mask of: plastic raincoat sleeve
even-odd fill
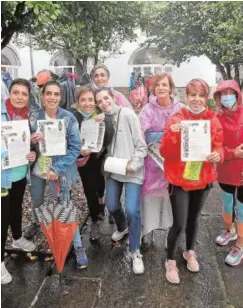
[[[73,115],[69,120],[69,122],[67,132],[67,154],[60,157],[57,161],[53,163],[53,165],[50,170],[54,171],[57,175],[59,175],[63,172],[65,172],[65,169],[69,166],[73,165],[77,158],[80,154],[81,146],[81,139],[77,120]]]
[[[181,132],[174,132],[170,130],[171,125],[175,124],[178,122],[176,118],[172,116],[167,122],[165,128],[165,132],[163,137],[161,141],[160,154],[165,158],[172,160],[176,160],[180,159],[180,154]]]
[[[147,108],[147,110],[143,109],[140,114],[139,117],[142,130],[144,134],[145,139],[147,144],[149,145],[152,143],[156,142],[160,142],[163,136],[163,132],[161,131],[156,131],[158,132],[153,131],[152,126],[152,116],[149,111]],[[153,122],[157,122],[158,121],[157,119],[153,119]]]
[[[216,118],[215,117],[212,121],[212,126],[211,124],[212,130],[211,128],[212,144],[212,152],[215,151],[219,152],[221,157],[220,162],[223,162],[224,158],[225,154],[224,156],[223,141],[223,130],[221,125],[218,119]]]
[[[137,116],[134,111],[134,114],[130,115],[128,119],[128,122],[130,129],[133,141],[134,147],[134,153],[131,160],[131,168],[136,172],[140,169],[144,167],[144,159],[147,155],[147,146],[142,133],[140,124],[139,120]]]

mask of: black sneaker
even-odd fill
[[[91,241],[95,241],[98,240],[100,235],[99,230],[99,226],[97,222],[92,222],[91,225],[90,235],[90,239]]]
[[[33,238],[40,230],[40,225],[35,223],[33,223],[33,225],[32,223],[24,233],[24,237],[29,240],[32,239],[33,239]]]

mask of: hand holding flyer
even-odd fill
[[[49,156],[66,155],[66,132],[65,127],[64,120],[38,120],[37,123],[38,127],[38,131],[42,133],[43,137],[39,144],[40,144],[40,149],[41,155],[45,156]]]
[[[2,161],[2,170],[16,167],[28,164],[28,160],[27,160],[26,156],[30,151],[30,134],[28,122],[27,120],[18,120],[20,121],[2,122],[1,127],[1,144],[4,149],[6,149],[6,157]]]
[[[189,161],[193,162],[197,161],[206,161],[208,156],[211,152],[211,128],[209,120],[197,120],[193,121],[182,121],[181,124],[183,124],[184,128],[181,134],[181,161]]]
[[[91,150],[91,152],[96,153],[100,152],[102,148],[104,137],[105,129],[105,125],[103,122],[99,122],[93,119],[88,120],[84,121],[83,122],[81,126],[81,131],[82,149],[85,150]]]

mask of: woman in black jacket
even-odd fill
[[[99,231],[98,220],[104,216],[105,212],[104,196],[105,188],[105,179],[101,172],[101,166],[107,152],[106,149],[110,142],[111,142],[114,131],[113,125],[110,117],[103,114],[99,114],[99,111],[96,106],[93,91],[91,86],[87,85],[79,88],[76,93],[77,109],[74,114],[78,121],[80,129],[83,122],[92,119],[105,123],[105,132],[103,144],[101,151],[98,153],[92,153],[91,149],[84,148],[85,140],[83,140],[80,156],[77,161],[78,171],[82,180],[83,186],[89,209],[92,222],[90,236],[90,240],[97,240],[99,237]]]

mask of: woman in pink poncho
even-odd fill
[[[145,160],[145,178],[143,188],[141,208],[142,222],[142,242],[145,243],[144,236],[155,229],[167,229],[171,227],[172,223],[172,219],[171,206],[169,201],[167,188],[168,184],[164,177],[163,171],[160,167],[149,154]],[[142,129],[147,143],[149,147],[153,147],[157,145],[159,155],[159,146],[163,135],[166,122],[170,116],[181,108],[181,104],[175,101],[171,96],[175,87],[172,78],[169,74],[164,73],[154,77],[151,87],[151,93],[148,104],[143,107],[139,116]]]

